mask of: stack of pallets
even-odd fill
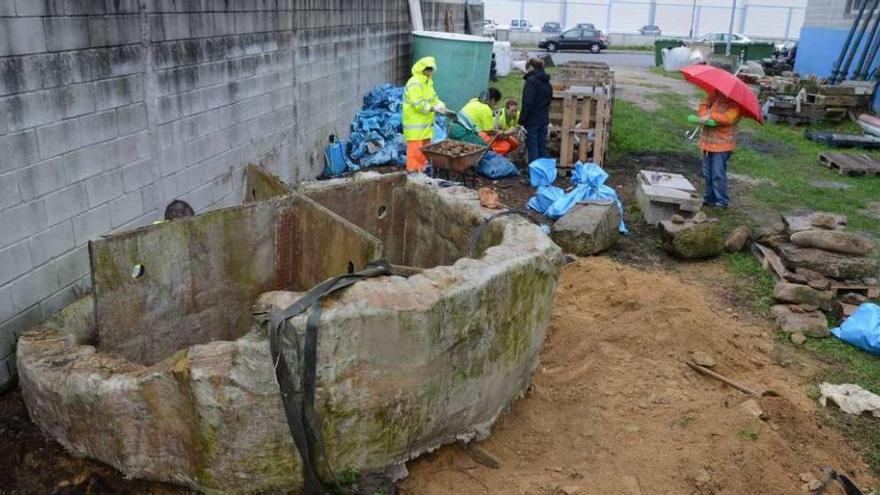
[[[553,127],[551,147],[559,147],[559,167],[564,174],[571,171],[575,161],[593,162],[603,166],[608,148],[614,95],[613,72],[609,70],[607,64],[601,63],[578,62],[561,65],[558,72],[553,76],[554,94],[550,109],[550,119]]]

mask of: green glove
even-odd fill
[[[705,125],[710,127],[714,127],[718,125],[714,120],[710,119],[703,123],[702,124],[701,120],[699,116],[693,114],[688,116],[687,121],[693,124],[700,124]]]

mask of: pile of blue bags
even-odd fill
[[[571,178],[571,184],[575,186],[568,194],[560,188],[553,185],[557,177],[556,161],[552,159],[539,159],[534,161],[529,165],[530,181],[532,186],[537,188],[537,193],[528,201],[528,207],[553,219],[557,219],[565,215],[579,202],[594,200],[615,201],[621,214],[619,229],[621,233],[627,234],[628,230],[624,224],[622,204],[613,188],[605,185],[608,175],[603,169],[594,163],[583,164],[579,162],[575,165],[574,172]]]
[[[364,167],[392,164],[404,165],[406,161],[406,143],[402,134],[402,105],[404,88],[385,84],[374,89],[364,96],[362,110],[357,113],[351,125],[347,149],[349,159],[354,167],[348,167],[354,170]]]

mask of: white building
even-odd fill
[[[714,31],[724,31],[728,29],[733,0],[484,0],[486,18],[493,19],[500,24],[506,24],[515,18],[525,18],[538,28],[546,22],[561,22],[564,27],[588,21],[606,32],[634,33],[644,25],[659,25],[664,35],[675,36],[688,36],[692,29],[697,36]],[[733,30],[757,39],[797,39],[803,23],[807,0],[738,0]]]

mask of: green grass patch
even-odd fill
[[[650,72],[656,75],[673,79],[684,80],[683,75],[678,71],[667,71],[662,67],[655,67],[648,68]]]
[[[744,439],[754,441],[758,440],[759,436],[758,432],[751,427],[746,427],[738,432],[739,436]]]
[[[739,292],[752,304],[757,313],[767,316],[773,303],[772,293],[776,282],[772,275],[762,267],[756,258],[750,252],[741,252],[724,256],[724,261],[728,269],[737,280]]]

